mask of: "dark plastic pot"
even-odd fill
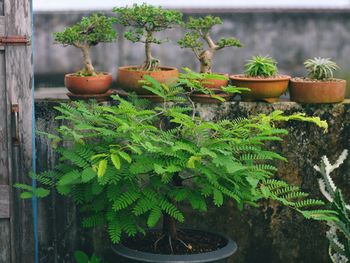
[[[202,263],[206,262],[215,263],[225,263],[229,257],[235,253],[237,249],[237,245],[233,240],[228,237],[214,233],[214,234],[222,237],[227,240],[227,244],[222,248],[215,251],[197,254],[187,255],[169,255],[148,253],[130,249],[120,244],[112,247],[113,251],[125,259],[125,262],[131,262],[129,263],[140,262],[165,263]],[[192,230],[188,230],[195,232],[202,232],[204,231]]]

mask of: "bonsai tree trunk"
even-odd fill
[[[153,32],[149,31],[147,31],[147,35],[145,43],[145,51],[146,59],[142,67],[142,69],[148,71],[152,71],[158,68],[159,64],[159,60],[154,58],[152,55],[151,51],[153,40]]]
[[[90,47],[88,46],[81,46],[81,49],[83,53],[84,67],[83,73],[90,76],[95,74],[95,70],[92,64],[92,62],[90,52]]]
[[[200,65],[200,73],[211,73],[212,63],[212,59],[214,54],[214,50],[210,49],[202,52],[199,57]]]
[[[165,212],[163,215],[163,224],[162,229],[163,235],[172,239],[173,240],[177,240],[177,227],[176,220],[167,214]]]
[[[212,63],[212,61],[215,51],[219,49],[219,48],[212,39],[208,31],[207,33],[203,35],[203,38],[207,43],[209,47],[209,49],[204,51],[200,54],[199,59],[201,64],[200,69],[200,73],[211,73]]]

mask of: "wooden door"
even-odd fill
[[[34,257],[33,224],[31,202],[20,200],[18,195],[18,191],[13,189],[12,185],[17,182],[30,182],[28,174],[31,169],[32,155],[32,47],[24,44],[14,45],[10,44],[0,44],[0,263],[30,263],[35,262]],[[30,0],[0,0],[0,37],[18,35],[29,37],[31,36],[31,5]],[[13,104],[18,104],[18,118],[15,119],[12,110]],[[18,129],[18,142],[14,141],[16,126]]]

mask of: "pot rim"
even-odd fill
[[[161,70],[157,71],[153,71],[139,70],[135,71],[139,73],[157,72],[162,71],[177,71],[179,70],[175,67],[165,66],[160,66],[159,69]],[[118,71],[126,71],[130,72],[130,70],[129,69],[141,67],[138,65],[131,65],[129,66],[124,66],[118,67]]]
[[[322,81],[324,80],[312,81],[308,81],[296,80],[299,78],[291,78],[290,81],[294,83],[301,83],[305,84],[306,83],[315,84],[328,83],[326,84],[333,83],[346,83],[346,80],[345,79],[341,79],[335,78],[334,80],[330,80]]]
[[[102,75],[90,76],[80,76],[74,75],[77,73],[69,73],[65,74],[65,78],[101,78],[112,77],[112,73],[108,72],[98,72],[103,74]]]
[[[195,232],[204,232],[219,236],[227,240],[227,243],[224,247],[214,251],[202,253],[187,255],[173,255],[157,254],[139,251],[128,248],[121,244],[112,246],[112,250],[119,255],[126,258],[133,260],[142,260],[143,262],[162,263],[183,263],[187,261],[193,263],[198,263],[213,262],[214,260],[218,260],[227,258],[234,254],[237,250],[237,245],[232,239],[225,235],[216,233],[209,231],[205,231],[190,229],[186,229],[184,230]]]
[[[230,75],[229,77],[231,80],[235,80],[251,82],[273,82],[286,81],[291,79],[291,76],[287,75],[279,74],[279,78],[269,77],[265,78],[247,77],[245,75],[241,74],[236,74],[234,75]]]

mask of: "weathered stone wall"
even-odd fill
[[[193,214],[188,210],[186,226],[223,232],[235,239],[239,247],[238,251],[229,262],[242,263],[324,263],[329,262],[327,254],[327,243],[325,237],[325,225],[317,222],[305,220],[297,213],[272,202],[263,202],[260,208],[246,208],[241,212],[232,204],[228,204],[221,208],[211,208],[208,214]],[[311,124],[306,123],[292,122],[281,125],[289,130],[289,135],[285,136],[284,141],[271,144],[272,149],[281,153],[288,159],[287,163],[278,163],[279,170],[276,176],[287,181],[301,186],[304,191],[310,192],[312,196],[321,198],[317,183],[317,174],[312,167],[319,162],[322,155],[329,155],[331,162],[336,159],[343,149],[350,149],[350,101],[341,104],[327,105],[301,105],[291,102],[282,102],[273,104],[240,102],[225,103],[218,106],[208,105],[198,105],[202,115],[208,118],[216,116],[222,119],[226,118],[230,119],[263,113],[268,113],[274,110],[283,110],[287,114],[297,112],[303,112],[311,116],[318,116],[328,121],[330,127],[327,133]],[[68,263],[73,251],[77,249],[93,250],[108,255],[109,247],[108,239],[103,231],[88,231],[79,227],[79,220],[74,205],[60,197],[54,195],[40,202],[39,214],[41,263]],[[36,104],[36,110],[37,130],[52,132],[60,123],[54,120],[55,114],[53,107],[58,101],[38,100]],[[44,170],[53,166],[58,159],[46,138],[37,137],[37,157],[39,170]],[[346,192],[346,199],[350,201],[350,158],[334,174],[335,182]],[[123,262],[112,256],[110,262]]]
[[[214,71],[221,72],[237,73],[242,72],[245,61],[253,55],[261,54],[274,56],[279,63],[280,72],[296,76],[305,74],[302,63],[307,58],[317,56],[329,57],[335,60],[342,68],[339,76],[350,79],[350,14],[348,10],[340,10],[331,12],[323,11],[280,11],[262,12],[229,10],[214,14],[222,17],[224,25],[213,28],[213,35],[214,39],[226,36],[235,36],[246,45],[242,48],[228,48],[217,53],[215,57]],[[78,12],[68,13],[35,13],[35,35],[36,39],[35,70],[37,75],[51,74],[55,75],[78,70],[81,66],[80,52],[71,47],[63,47],[53,44],[52,32],[60,31],[66,26],[74,23],[88,13]],[[118,66],[125,65],[142,64],[144,57],[144,50],[140,44],[134,44],[122,38],[124,28],[118,28],[120,36],[116,43],[99,45],[94,49],[93,56],[97,69],[115,73]],[[169,36],[171,41],[160,46],[154,46],[154,54],[161,59],[163,65],[168,65],[180,68],[186,66],[198,70],[198,64],[190,50],[180,49],[175,42],[184,34],[178,28],[159,34],[163,36]],[[190,15],[205,15],[205,13],[186,13],[185,18]],[[58,81],[62,84],[63,76],[58,76]]]

